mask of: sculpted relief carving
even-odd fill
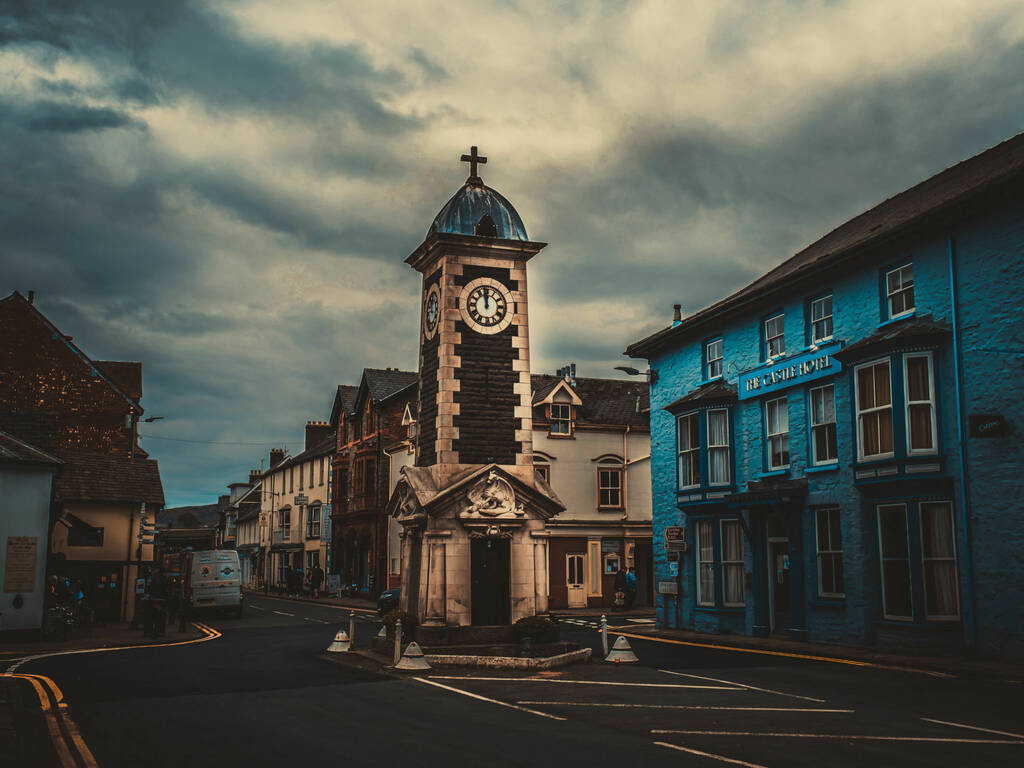
[[[525,511],[521,505],[517,505],[514,490],[509,483],[492,470],[470,490],[467,496],[469,506],[461,513],[461,517],[470,517],[481,516],[486,517],[515,516],[520,517],[524,515]]]

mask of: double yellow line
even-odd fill
[[[0,673],[0,677],[19,679],[28,681],[33,687],[38,697],[50,736],[61,764],[62,768],[99,768],[96,760],[83,739],[77,726],[68,713],[63,693],[57,684],[50,678],[42,675],[12,672]],[[70,652],[77,653],[135,649],[184,645],[212,640],[221,637],[220,632],[200,622],[192,622],[194,626],[204,632],[204,637],[176,642],[126,646],[114,648],[86,649]],[[49,655],[64,655],[58,653]]]

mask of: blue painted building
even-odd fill
[[[886,648],[1024,658],[1024,506],[1021,489],[1024,466],[1024,133],[933,177],[849,221],[741,290],[683,319],[627,348],[628,356],[647,359],[656,376],[651,391],[653,513],[659,624],[707,632],[763,635]]]

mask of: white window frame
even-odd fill
[[[677,482],[679,489],[697,488],[701,486],[699,415],[698,410],[677,417]],[[683,468],[684,454],[687,461],[691,460],[691,456],[696,456],[696,482],[683,486]],[[686,421],[685,433],[689,441],[689,421],[692,417],[697,425],[697,438],[696,445],[691,444],[685,449],[680,448],[680,439],[684,433],[682,424]]]
[[[933,356],[931,352],[921,352],[923,353],[904,354],[903,360],[906,447],[908,455],[935,455],[938,451],[935,387]],[[930,412],[931,447],[924,449],[913,449],[911,441],[911,405],[928,405]],[[909,360],[920,358],[926,359],[929,390],[929,400],[911,401],[910,397],[909,376]]]
[[[731,452],[729,429],[729,409],[708,409],[707,418],[708,472],[708,486],[728,486],[731,482]],[[725,437],[726,441],[723,445],[712,444],[711,414],[722,414],[725,421]],[[712,477],[712,451],[722,451],[726,452],[726,476],[724,480],[715,481]]]
[[[842,569],[843,556],[841,515],[840,508],[834,506],[815,509],[815,539],[817,554],[818,584],[818,597],[833,598],[845,598],[845,569]],[[837,557],[843,574],[843,591],[827,592],[823,590],[823,556],[828,558]],[[832,548],[833,533],[832,516],[834,511],[839,532],[839,542],[840,548],[837,550]],[[828,545],[827,549],[821,549],[821,532],[822,512],[826,522],[826,541]],[[833,570],[833,585],[837,579]]]
[[[791,449],[789,443],[789,434],[788,398],[785,396],[765,401],[764,417],[765,421],[765,432],[767,452],[767,465],[769,471],[783,470],[790,467],[791,459]],[[785,412],[786,422],[786,428],[784,432],[780,431],[773,434],[770,430],[769,410],[772,405],[780,402]],[[785,440],[788,461],[784,464],[773,465],[772,439]]]
[[[833,295],[832,293],[813,299],[810,306],[811,340],[812,344],[818,344],[832,339],[834,331],[833,312]],[[815,311],[817,306],[822,306],[826,299],[829,303],[829,311],[827,315],[823,313],[820,317],[815,317]],[[817,324],[827,322],[829,326],[829,331],[827,335],[817,336]]]
[[[808,403],[809,409],[808,420],[810,424],[811,440],[810,450],[811,448],[810,462],[812,466],[822,466],[833,465],[838,462],[838,435],[835,408],[835,391],[834,384],[828,384],[818,387],[814,387],[809,390]],[[816,410],[814,401],[816,392],[832,389],[832,416],[831,421],[815,422],[815,416]],[[827,441],[828,425],[832,426],[833,439],[835,451],[835,455],[822,461],[817,460],[817,440],[819,433],[823,432]]]
[[[922,579],[924,590],[924,605],[926,619],[930,621],[958,621],[961,615],[957,561],[956,532],[953,517],[953,506],[951,501],[923,501],[919,503],[918,508],[919,525],[922,545],[921,550],[922,561],[921,566]],[[951,562],[953,567],[953,574],[954,596],[956,603],[956,613],[947,615],[933,615],[928,612],[928,596],[929,582],[926,564],[930,562]],[[933,557],[926,557],[924,544],[926,540],[924,526],[924,513],[922,509],[926,506],[945,506],[948,515],[950,527],[950,538],[952,546],[952,552],[951,556]]]
[[[855,366],[853,384],[857,424],[857,455],[859,461],[872,460],[882,460],[894,457],[895,439],[894,409],[892,379],[892,361],[889,357],[881,358]],[[859,376],[862,369],[875,367],[883,364],[887,366],[889,373],[889,391],[890,400],[888,406],[874,406],[868,410],[861,409],[860,398]],[[887,409],[890,413],[890,426],[893,436],[893,450],[886,453],[868,455],[864,453],[864,437],[862,416],[869,413],[876,413]]]
[[[875,511],[878,540],[878,545],[882,598],[882,612],[885,619],[898,621],[913,622],[914,611],[913,598],[913,581],[912,562],[909,543],[909,529],[908,508],[906,503],[889,503],[885,504],[876,504]],[[887,598],[885,572],[885,562],[891,560],[905,560],[907,565],[909,616],[889,614],[886,609],[887,603]],[[904,519],[904,533],[907,538],[906,558],[886,558],[883,553],[883,538],[881,528],[881,510],[885,508],[897,508],[902,510]]]
[[[894,319],[912,314],[915,310],[916,297],[914,293],[915,286],[912,262],[908,262],[885,273],[886,308],[889,319]],[[895,297],[904,295],[909,291],[912,296],[910,306],[897,313],[893,313],[893,301]],[[899,283],[895,290],[890,290],[890,279],[891,275],[898,275]],[[905,283],[903,274],[904,270],[909,270],[910,276],[909,283]]]
[[[572,407],[570,403],[552,403],[549,405],[550,421],[550,427],[549,434],[555,436],[570,436],[572,433]],[[556,415],[556,408],[560,415],[564,410],[565,416]]]
[[[714,583],[714,575],[713,520],[697,520],[695,523],[696,555],[694,559],[696,571],[697,587],[697,606],[715,606]],[[704,594],[702,576],[702,571],[706,568],[708,569],[709,577],[706,582],[709,586],[711,592],[710,596]],[[705,553],[702,544],[701,530],[706,526],[707,531],[708,549],[708,558],[704,557]]]
[[[706,380],[711,380],[722,377],[723,373],[723,365],[724,357],[723,353],[724,345],[722,337],[707,342],[705,345],[705,372]]]
[[[722,583],[722,593],[723,607],[745,607],[745,584],[742,529],[738,520],[734,519],[724,519],[719,522]],[[740,549],[738,560],[726,560],[726,539],[725,535],[727,526],[735,526],[739,535]],[[728,601],[727,581],[730,571],[735,573],[738,569],[739,575],[739,584],[742,597],[741,601]]]
[[[619,464],[609,464],[605,465],[598,465],[598,509],[607,509],[620,510],[624,508],[624,467]],[[602,491],[609,491],[609,496],[613,490],[618,493],[618,504],[602,504]],[[617,485],[605,485],[603,475],[605,472],[612,473],[608,476],[617,476],[618,480]]]
[[[308,507],[307,534],[308,538],[320,538],[321,532],[322,510],[322,505],[317,504]],[[316,516],[313,515],[314,509],[316,512]]]
[[[763,329],[765,348],[765,360],[772,360],[784,356],[786,351],[784,330],[785,326],[785,313],[782,312],[765,319],[763,323]],[[777,335],[769,336],[769,324],[778,319],[781,323],[781,327]],[[772,341],[777,339],[781,341],[781,349],[772,354]]]
[[[551,465],[548,461],[540,462],[535,461],[534,466],[535,471],[539,471],[544,478],[544,479],[550,486],[550,479]]]

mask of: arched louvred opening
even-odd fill
[[[497,237],[497,229],[495,223],[488,213],[484,213],[482,217],[478,221],[475,228],[475,235],[485,237]]]

